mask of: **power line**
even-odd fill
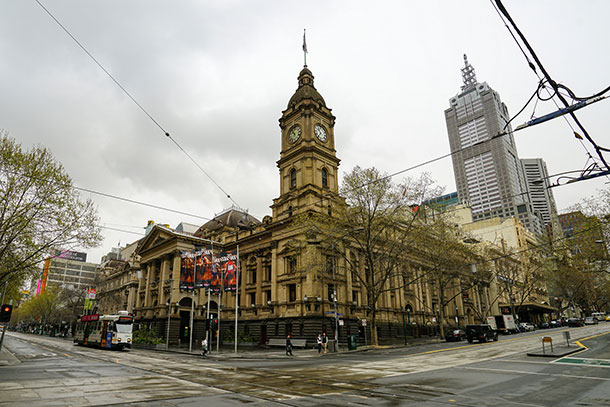
[[[184,149],[170,134],[135,98],[130,92],[125,89],[121,84],[86,48],[39,0],[34,0],[61,28],[86,54],[129,98],[164,134],[167,137],[183,152],[210,181],[232,202],[236,205],[239,206],[235,201],[210,175],[195,161],[191,155],[187,153]]]
[[[539,84],[544,80],[540,74],[537,71],[535,65],[531,61],[518,40],[517,39],[511,29],[506,22],[502,14],[494,2],[494,0],[490,0],[490,2],[494,8],[500,19],[524,56],[528,65],[533,71],[539,81]],[[568,119],[564,115],[562,117],[583,148],[589,156],[591,156],[586,145],[584,143],[582,137],[580,137]],[[554,98],[556,91],[552,94],[545,86],[544,88],[550,96],[546,99],[541,97],[538,92],[538,99],[544,101],[551,100],[557,109],[560,109],[559,105]]]
[[[213,220],[206,217],[185,212],[161,206],[144,202],[122,197],[107,193],[97,191],[87,188],[76,186],[70,183],[55,183],[62,186],[73,189],[98,195],[135,204],[183,215],[206,220]],[[9,173],[20,176],[23,176],[40,181],[51,181],[48,179],[34,176],[34,175],[16,172],[4,168],[3,171]]]
[[[565,98],[558,91],[558,85],[550,76],[546,70],[535,52],[506,9],[503,5],[501,0],[495,0],[496,4],[502,13],[508,20],[517,33],[547,80],[550,85],[555,91],[557,96],[566,108],[570,106]],[[586,138],[593,146],[602,162],[609,171],[610,167],[603,155],[602,150],[588,133],[576,116],[574,112],[570,112],[569,114],[583,133]]]
[[[144,233],[140,233],[132,231],[110,227],[102,225],[97,225],[98,227],[110,230],[116,231],[133,234],[141,236],[144,236]]]

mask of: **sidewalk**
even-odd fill
[[[355,350],[348,350],[347,346],[341,346],[338,352],[334,352],[328,351],[326,355],[319,355],[316,348],[312,346],[304,349],[300,348],[293,348],[293,358],[341,357],[343,355],[361,352],[410,347],[434,343],[444,342],[435,337],[426,337],[422,338],[409,338],[408,345],[406,345],[402,342],[393,344],[374,346],[368,345],[364,346],[360,346]],[[286,356],[284,347],[254,347],[250,346],[238,347],[238,351],[236,354],[233,348],[223,347],[217,352],[214,343],[206,358],[213,360],[236,359],[285,359],[291,356]],[[189,353],[188,348],[183,348],[170,346],[169,350],[160,348],[150,349],[155,351],[188,354],[200,356],[201,352],[199,348],[193,347],[193,351]]]
[[[5,366],[10,366],[17,365],[21,363],[12,353],[5,348],[7,347],[3,345],[1,350],[0,353],[0,367]]]
[[[554,344],[551,351],[551,346],[546,344],[543,352],[542,345],[538,351],[528,352],[526,356],[541,357],[546,357],[557,358],[569,355],[575,353],[584,349],[586,349],[574,343],[572,343],[568,346],[567,344]]]

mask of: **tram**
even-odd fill
[[[132,339],[133,315],[125,311],[120,311],[116,314],[108,315],[91,314],[83,316],[77,321],[74,338],[74,343],[81,345],[93,346],[110,349],[116,349],[120,350],[131,347]]]

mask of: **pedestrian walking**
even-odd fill
[[[325,331],[324,333],[323,331],[322,338],[322,344],[324,352],[324,354],[327,354],[327,350],[328,338]]]
[[[201,354],[202,358],[206,358],[206,356],[208,352],[208,344],[207,339],[203,339],[202,344],[202,350]]]
[[[322,349],[322,338],[321,334],[318,334],[317,337],[317,345],[318,353],[320,356]]]
[[[293,356],[292,349],[292,344],[290,339],[290,335],[287,335],[286,342],[286,356]]]

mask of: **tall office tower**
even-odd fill
[[[506,218],[517,216],[527,229],[537,234],[542,233],[542,225],[540,220],[534,213],[532,205],[529,201],[527,187],[510,125],[506,126],[510,118],[508,111],[497,92],[490,88],[486,82],[478,82],[473,68],[464,54],[465,67],[461,69],[463,82],[460,93],[450,99],[450,108],[445,111],[445,115],[451,150],[458,197],[461,203],[469,204],[472,210],[474,221],[496,217]],[[498,136],[506,130],[507,134]]]
[[[549,187],[549,176],[546,164],[541,158],[533,158],[531,159],[521,159],[522,164],[528,188],[530,201],[532,204],[534,211],[538,212],[541,219],[544,225],[550,224],[557,215],[557,211],[555,202],[552,191]]]

